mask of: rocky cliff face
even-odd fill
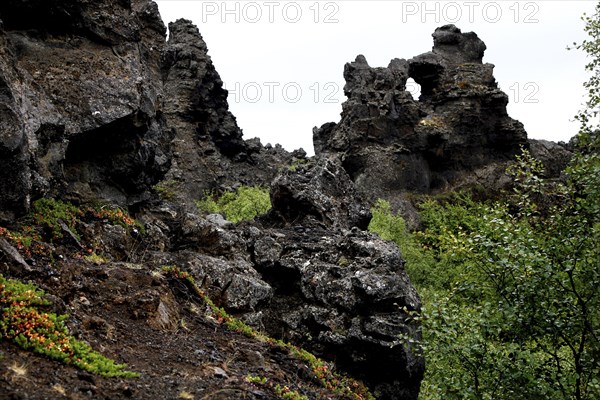
[[[252,181],[268,183],[281,165],[292,163],[294,156],[304,157],[302,151],[291,156],[280,148],[266,149],[256,140],[245,142],[233,116],[228,110],[227,95],[207,53],[207,48],[196,28],[184,20],[172,24],[170,41],[165,43],[166,32],[155,3],[143,0],[94,2],[82,1],[60,2],[56,1],[36,2],[8,1],[0,5],[0,15],[5,23],[1,32],[0,83],[2,97],[1,166],[14,178],[0,183],[0,216],[7,218],[27,212],[31,200],[43,196],[60,196],[76,201],[105,200],[125,206],[131,206],[151,199],[151,187],[163,179],[189,203],[202,196],[204,190]]]
[[[164,112],[168,125],[174,132],[172,165],[161,184],[174,194],[177,203],[191,205],[207,191],[244,184],[257,184],[268,185],[281,168],[288,166],[307,155],[301,150],[290,154],[278,146],[265,148],[258,139],[245,141],[233,115],[228,111],[227,92],[207,53],[207,47],[198,30],[190,21],[180,20],[169,25],[170,36],[162,58],[162,77],[165,91]]]
[[[340,123],[328,123],[313,132],[317,157],[307,161],[304,151],[287,152],[278,146],[263,146],[258,139],[245,140],[227,104],[227,94],[197,27],[183,19],[169,25],[169,41],[155,3],[149,0],[4,0],[0,5],[0,238],[1,273],[35,283],[48,291],[54,309],[70,312],[69,324],[79,337],[118,356],[143,375],[137,382],[99,380],[62,366],[59,374],[39,373],[32,385],[0,375],[3,386],[13,397],[48,398],[57,384],[66,391],[112,398],[175,398],[190,390],[198,396],[217,399],[276,398],[246,380],[248,374],[268,375],[271,381],[294,386],[310,398],[349,398],[324,386],[315,372],[283,350],[227,330],[209,313],[200,309],[198,296],[161,272],[164,265],[174,265],[191,275],[220,307],[270,336],[293,343],[335,363],[336,368],[365,382],[379,400],[416,400],[425,361],[399,338],[420,339],[420,328],[406,314],[420,309],[420,300],[404,270],[404,261],[397,247],[367,232],[370,200],[380,196],[399,203],[406,192],[430,193],[463,184],[498,183],[500,166],[528,143],[523,127],[506,114],[507,96],[498,89],[490,65],[481,63],[485,46],[476,35],[448,25],[435,30],[433,50],[409,60],[394,59],[387,68],[371,68],[362,55],[344,68],[346,101]],[[255,221],[235,225],[216,215],[202,216],[193,204],[208,190],[230,189],[242,184],[270,186],[272,210]],[[31,218],[19,219],[42,197],[59,198],[84,208],[93,203],[120,207],[134,213],[144,230],[127,229],[90,210],[59,224],[60,238],[48,239],[47,229],[29,225]],[[564,147],[541,141],[531,143],[532,151],[556,167],[570,155]],[[19,229],[40,233],[34,241],[37,251],[28,250],[4,228]],[[34,357],[0,340],[0,349],[11,362]],[[421,84],[422,96],[416,101],[405,89],[409,76]],[[40,371],[53,371],[53,362],[35,359]],[[86,259],[91,249],[102,257]]]
[[[409,399],[417,397],[424,370],[423,358],[401,343],[400,336],[406,334],[416,338],[420,338],[420,328],[406,323],[410,319],[405,312],[420,310],[420,300],[403,268],[404,262],[396,246],[364,231],[370,219],[370,213],[361,203],[348,176],[336,158],[324,157],[309,165],[284,173],[274,180],[271,187],[273,209],[262,222],[267,228],[261,232],[250,230],[248,244],[256,268],[274,289],[274,298],[264,313],[263,322],[267,330],[275,335],[283,331],[285,337],[323,356],[334,355],[338,366],[363,380],[380,399]]]
[[[103,199],[125,205],[147,196],[148,187],[157,182],[169,168],[171,137],[161,110],[162,89],[160,62],[166,31],[159,17],[156,4],[148,1],[93,2],[81,1],[35,1],[31,2],[7,1],[0,4],[0,15],[5,25],[1,33],[0,81],[2,88],[2,114],[3,128],[0,134],[2,171],[10,172],[11,180],[2,180],[0,191],[0,208],[4,218],[27,211],[31,200],[39,197],[60,195],[79,200]]]
[[[526,134],[521,123],[510,118],[506,111],[508,96],[499,89],[493,76],[493,65],[481,63],[486,46],[474,33],[463,33],[452,24],[436,29],[433,35],[434,43],[433,50],[410,59],[393,59],[387,68],[371,68],[362,55],[344,67],[345,92],[349,99],[343,104],[342,118],[339,123],[328,123],[313,131],[316,154],[334,154],[338,156],[360,192],[372,198],[383,197],[394,201],[404,192],[427,193],[446,190],[472,178],[477,171],[511,159],[522,146],[528,147]],[[406,89],[407,78],[413,78],[421,87],[421,97],[415,100]]]
[[[425,361],[399,340],[400,336],[420,337],[419,326],[407,322],[406,311],[420,310],[420,300],[403,269],[404,262],[396,246],[364,231],[371,217],[351,178],[337,156],[322,156],[306,163],[304,151],[286,152],[280,147],[264,146],[256,139],[246,141],[227,105],[227,95],[197,28],[184,19],[169,25],[169,41],[155,3],[148,0],[117,0],[7,1],[0,4],[0,181],[1,273],[38,284],[48,290],[54,309],[71,311],[70,324],[79,337],[120,356],[143,376],[137,383],[98,381],[88,376],[77,378],[65,368],[58,379],[64,390],[108,397],[161,398],[178,396],[175,378],[200,396],[228,399],[272,397],[249,385],[245,376],[258,371],[285,385],[291,376],[299,377],[303,393],[312,398],[348,398],[321,386],[316,376],[303,365],[291,366],[290,356],[269,356],[271,350],[233,335],[233,350],[226,350],[229,333],[208,317],[200,319],[195,297],[159,277],[163,265],[175,265],[192,275],[219,306],[269,335],[289,341],[336,363],[338,369],[364,381],[379,399],[417,399]],[[126,229],[88,210],[59,224],[60,238],[49,239],[43,227],[27,225],[28,232],[40,232],[35,240],[41,251],[26,251],[3,227],[16,231],[32,221],[26,216],[33,202],[44,197],[69,201],[84,209],[90,204],[120,207],[134,213],[145,229]],[[270,186],[273,209],[255,222],[234,225],[217,216],[202,216],[192,204],[207,191],[235,187],[241,184]],[[30,390],[32,399],[48,397],[51,375],[35,376],[40,385],[28,389],[17,382],[4,381],[7,392],[17,397]],[[2,342],[9,361],[29,356]],[[218,380],[228,375],[230,391],[218,389]],[[194,321],[192,333],[180,329],[183,319]],[[88,249],[102,256],[92,261],[86,259]],[[208,336],[220,345],[202,345]],[[238,360],[236,366],[223,367],[228,359]],[[304,159],[296,168],[287,168],[298,159]],[[246,357],[247,347],[260,348]],[[38,370],[53,369],[50,361]],[[169,340],[176,336],[184,348]],[[202,383],[189,377],[204,376]],[[119,342],[127,348],[119,353]]]

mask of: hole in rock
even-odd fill
[[[412,78],[408,78],[406,85],[406,89],[412,96],[413,100],[418,101],[421,94],[421,85],[420,85]]]
[[[56,34],[61,34],[66,33],[73,29],[73,23],[81,13],[74,1],[59,2],[57,1],[35,0],[24,1],[12,0],[3,0],[0,5],[0,13],[6,29],[9,30],[27,30],[32,29],[41,32],[48,32]]]
[[[65,173],[69,181],[79,181],[101,186],[108,184],[117,186],[126,193],[136,193],[143,185],[145,159],[140,144],[147,128],[132,115],[112,122],[95,129],[80,134],[71,140],[66,152],[65,165]]]

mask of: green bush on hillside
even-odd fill
[[[373,219],[369,228],[383,238],[397,242],[406,262],[406,269],[422,298],[424,310],[417,316],[423,325],[423,341],[416,346],[424,353],[428,365],[420,399],[565,399],[588,400],[600,398],[600,344],[598,340],[600,328],[600,168],[600,137],[582,132],[578,137],[578,151],[566,171],[569,179],[563,184],[542,178],[540,164],[525,150],[507,171],[518,185],[503,201],[487,204],[475,202],[463,194],[440,202],[430,198],[421,203],[420,210],[424,228],[421,232],[409,233],[401,217],[392,213],[389,203],[381,200],[372,208]]]
[[[407,230],[406,224],[402,216],[392,212],[390,203],[379,198],[371,209],[372,217],[368,230],[378,234],[382,239],[392,241],[397,244],[406,263],[405,268],[411,279],[418,286],[422,283],[428,280],[431,275],[436,273],[434,270],[437,266],[431,254],[424,251],[416,239],[414,235]]]
[[[271,209],[270,195],[268,189],[256,186],[252,187],[246,186],[241,186],[235,191],[228,191],[217,197],[213,194],[208,194],[202,199],[196,202],[197,207],[203,212],[208,213],[217,213],[222,214],[230,221],[234,223],[253,220],[257,216],[264,214]]]

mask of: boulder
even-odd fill
[[[557,143],[545,140],[541,140],[529,139],[531,156],[543,163],[545,171],[545,176],[551,178],[557,178],[562,174],[573,156],[573,150],[570,145],[561,142]]]
[[[271,185],[271,200],[272,206],[271,217],[285,223],[290,223],[301,226],[310,226],[316,224],[324,227],[349,229],[355,227],[366,230],[371,217],[369,210],[362,204],[356,195],[353,183],[337,159],[323,157],[309,164],[300,165],[295,168],[286,170],[275,179]]]

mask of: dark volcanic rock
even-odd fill
[[[165,28],[159,15],[156,3],[146,0],[105,0],[101,1],[93,0],[5,0],[0,7],[0,11],[6,30],[16,30],[21,31],[34,30],[44,34],[57,35],[73,34],[80,36],[87,37],[96,42],[111,45],[117,45],[126,42],[139,42],[145,34],[143,30],[150,29],[164,35]]]
[[[344,103],[341,121],[337,124],[329,123],[314,131],[315,150],[317,154],[337,154],[342,160],[343,164],[360,192],[372,199],[379,197],[397,200],[403,192],[429,192],[447,189],[459,183],[476,170],[509,160],[523,146],[527,147],[526,134],[521,123],[510,118],[506,111],[508,96],[499,90],[492,73],[494,65],[481,63],[486,45],[473,33],[463,33],[452,24],[435,29],[433,50],[408,60],[394,59],[387,68],[371,68],[363,56],[358,56],[355,62],[346,65],[344,71],[346,82],[345,90],[348,100]],[[417,102],[406,90],[406,81],[411,76],[421,87],[421,96]]]
[[[177,118],[188,118],[195,123],[195,135],[198,140],[207,139],[212,141],[220,152],[227,156],[232,157],[246,150],[246,144],[242,138],[242,131],[237,125],[235,118],[228,110],[227,92],[207,53],[208,49],[199,32],[197,27],[187,20],[179,20],[169,25],[169,40],[167,48],[163,56],[163,66],[166,96],[171,100],[166,105],[165,110],[173,123],[172,127],[178,127]]]
[[[169,25],[170,36],[162,61],[162,69],[166,101],[164,110],[169,126],[174,131],[173,148],[173,160],[171,168],[160,185],[172,191],[177,202],[193,208],[193,201],[202,198],[207,190],[219,190],[224,187],[234,187],[239,184],[254,185],[268,185],[281,168],[306,155],[303,151],[290,154],[280,147],[263,147],[258,139],[244,140],[235,118],[228,110],[227,93],[208,53],[208,49],[197,28],[190,21],[181,19]]]
[[[268,185],[279,169],[306,155],[301,151],[290,154],[278,146],[265,148],[257,139],[245,141],[233,115],[228,111],[227,94],[207,52],[206,46],[196,27],[184,19],[172,24],[169,42],[165,43],[166,30],[160,18],[156,4],[148,0],[124,1],[8,1],[0,4],[0,18],[9,21],[0,35],[0,165],[10,178],[0,180],[0,219],[8,220],[27,211],[30,201],[46,195],[84,202],[102,200],[129,207],[151,199],[155,184],[176,194],[175,203],[193,208],[193,200],[200,198],[206,190],[258,184]]]
[[[272,211],[255,222],[232,226],[213,217],[204,219],[190,212],[172,218],[179,220],[171,255],[153,255],[151,264],[160,265],[171,264],[180,265],[191,273],[217,304],[270,335],[293,343],[332,361],[342,370],[364,381],[380,399],[408,400],[417,398],[424,370],[424,360],[401,341],[401,335],[420,339],[420,326],[411,322],[405,311],[421,310],[420,300],[404,269],[404,262],[396,245],[364,231],[370,220],[370,215],[357,196],[352,182],[336,158],[323,158],[283,170],[271,185]]]
[[[146,0],[114,2],[107,1],[82,1],[8,1],[0,3],[0,16],[5,22],[4,31],[0,32],[0,149],[3,171],[12,171],[9,182],[4,178],[0,183],[0,206],[4,219],[26,211],[31,199],[44,195],[60,195],[86,201],[103,199],[123,205],[138,202],[150,186],[166,172],[169,166],[169,134],[160,111],[162,89],[159,58],[164,44],[165,31],[155,3]]]
[[[530,139],[529,142],[531,155],[536,159],[542,162],[544,166],[546,176],[552,178],[559,177],[569,163],[573,155],[572,150],[569,145],[562,143],[556,143],[545,140],[538,140]]]
[[[339,368],[364,381],[374,392],[378,399],[416,399],[424,370],[424,361],[401,342],[400,335],[407,335],[416,339],[420,338],[419,328],[406,322],[408,318],[402,309],[420,310],[420,301],[403,268],[403,261],[397,247],[393,243],[383,241],[376,236],[356,229],[351,231],[301,230],[277,230],[255,231],[250,240],[257,269],[275,291],[269,308],[263,310],[262,322],[269,333],[299,345],[325,358],[333,358]]]
[[[354,187],[348,175],[336,159],[323,157],[308,165],[300,165],[279,175],[271,185],[271,200],[272,204],[271,217],[283,222],[301,226],[319,225],[323,227],[350,229],[355,226],[363,230],[367,229],[371,216],[369,210],[360,203],[357,199]]]
[[[420,300],[404,269],[404,262],[396,245],[364,231],[370,220],[370,213],[362,205],[354,190],[352,182],[336,159],[323,157],[315,162],[282,173],[272,184],[271,191],[273,210],[262,221],[263,227],[247,228],[245,234],[253,263],[265,282],[275,289],[269,306],[260,309],[263,315],[261,322],[270,334],[289,340],[325,358],[334,358],[340,368],[365,381],[374,391],[378,399],[416,399],[424,370],[423,359],[401,343],[400,335],[420,338],[419,326],[409,324],[404,310],[420,310]]]

